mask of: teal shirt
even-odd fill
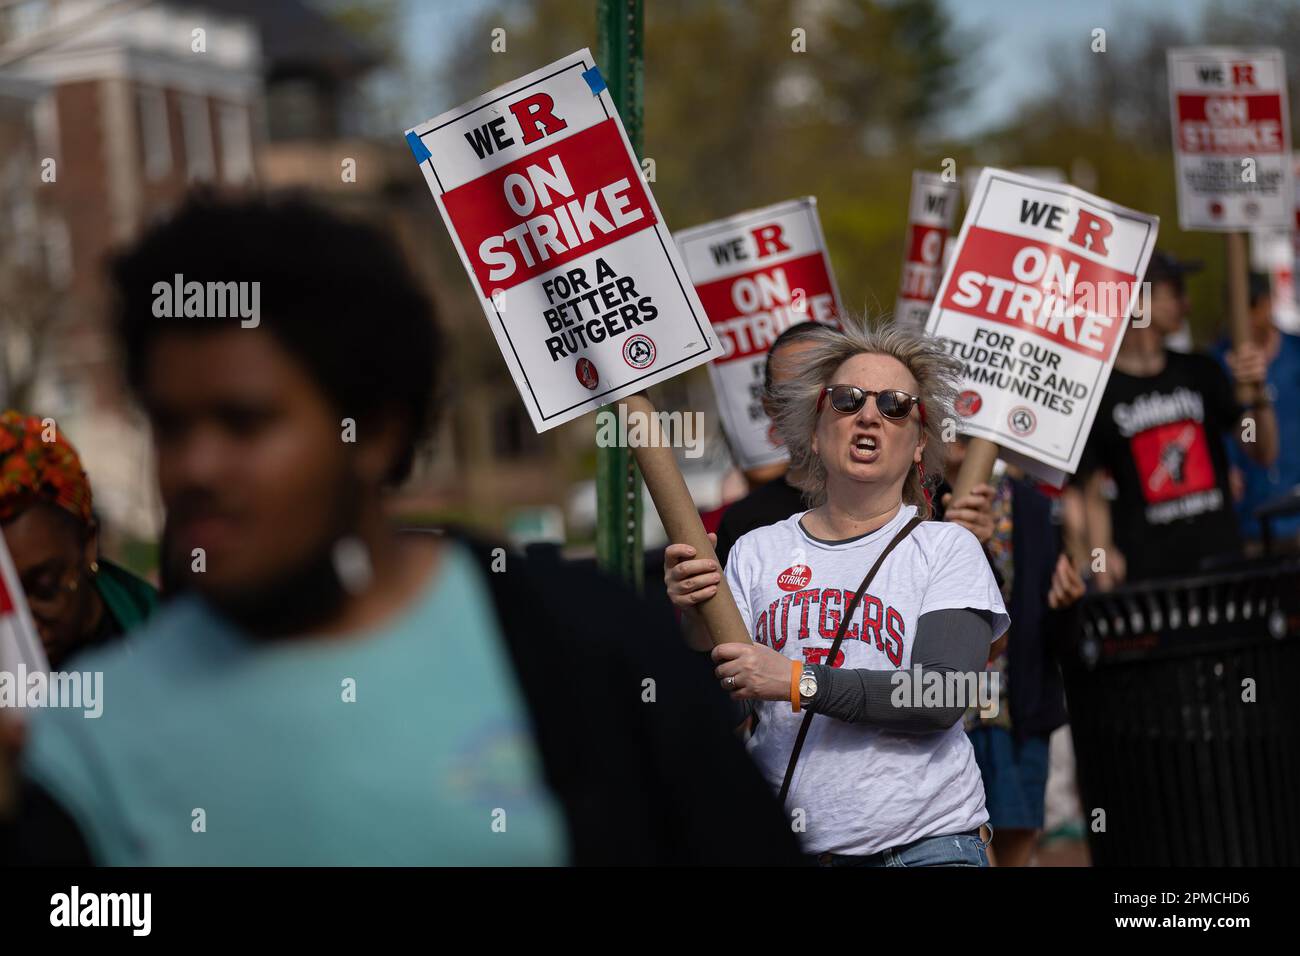
[[[195,598],[183,598],[164,608],[125,646],[86,655],[76,662],[78,671],[103,671],[103,716],[86,720],[79,709],[34,711],[24,771],[67,809],[80,826],[97,863],[112,865],[550,865],[566,863],[567,841],[561,811],[545,785],[526,710],[480,569],[466,550],[449,541],[435,576],[417,602],[377,631],[363,635],[257,642],[233,629]]]

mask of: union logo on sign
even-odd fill
[[[978,392],[971,390],[964,390],[958,395],[954,404],[954,412],[963,417],[969,417],[977,413],[982,405],[982,399]]]
[[[1032,410],[1024,406],[1017,406],[1009,412],[1007,420],[1012,431],[1019,435],[1026,436],[1032,433],[1036,427],[1036,418]]]
[[[647,335],[638,334],[630,337],[625,343],[622,350],[625,361],[632,367],[638,369],[646,368],[654,362],[656,355],[656,349],[654,343]]]
[[[588,359],[584,357],[579,359],[576,364],[575,373],[580,383],[589,390],[595,390],[599,383],[599,376],[595,365]]]

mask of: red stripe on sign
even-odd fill
[[[657,221],[638,168],[629,156],[612,118],[442,194],[447,213],[471,263],[482,295],[490,298],[493,290],[507,289],[654,225]]]
[[[1178,148],[1183,153],[1236,154],[1281,153],[1284,149],[1281,97],[1277,94],[1235,94],[1225,95],[1179,94],[1177,98],[1178,122]]]
[[[14,611],[14,603],[8,592],[4,576],[0,573],[0,614],[6,614]]]
[[[1127,316],[1135,276],[1083,259],[1064,247],[1050,246],[1014,235],[972,226],[958,254],[942,304],[942,308],[1021,329],[1083,354],[1103,359],[1111,354],[1123,319]]]
[[[780,264],[698,285],[696,290],[717,335],[724,353],[714,363],[723,363],[765,352],[784,329],[807,319],[830,322],[836,313],[831,281],[822,252],[815,252]],[[804,306],[801,311],[792,307],[798,292],[802,292]]]
[[[906,262],[937,266],[941,260],[944,241],[948,232],[947,228],[915,224],[911,224],[906,260]]]
[[[696,290],[708,316],[714,322],[724,321],[737,316],[790,304],[797,290],[803,290],[805,298],[832,292],[831,281],[821,252],[816,252],[773,266],[768,266],[745,273],[697,285]]]
[[[1207,121],[1220,126],[1244,125],[1251,122],[1270,120],[1281,121],[1281,98],[1279,93],[1259,94],[1181,94],[1177,95],[1179,119]]]

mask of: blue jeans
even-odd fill
[[[911,843],[891,848],[866,856],[852,856],[826,853],[814,855],[813,860],[818,866],[835,867],[857,866],[876,867],[921,867],[928,866],[989,867],[986,850],[992,838],[991,827],[989,842],[982,840],[978,831],[922,838]]]

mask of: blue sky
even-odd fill
[[[1190,27],[1199,21],[1208,0],[1003,0],[944,0],[944,4],[956,21],[959,35],[978,29],[985,38],[975,58],[980,67],[969,111],[945,127],[947,133],[959,136],[981,131],[1012,115],[1018,102],[1035,84],[1045,69],[1054,44],[1063,41],[1089,48],[1093,29],[1106,28],[1108,50],[1124,40],[1125,24],[1137,18],[1160,18]]]
[[[1126,23],[1137,17],[1159,17],[1187,25],[1197,22],[1209,0],[942,0],[956,23],[958,37],[981,36],[976,57],[979,70],[970,107],[945,126],[947,132],[962,136],[984,130],[1009,116],[1026,93],[1033,90],[1046,65],[1054,43],[1077,41],[1087,49],[1093,28],[1106,28],[1108,46],[1123,42]],[[455,41],[481,0],[407,0],[408,27],[406,35],[413,63],[438,61]],[[454,106],[443,92],[434,88],[421,98],[429,110],[421,118]],[[595,0],[572,0],[577,3],[588,2],[595,18]]]

